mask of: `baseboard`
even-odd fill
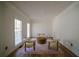
[[[78,57],[78,56],[66,47],[61,43],[59,41],[59,45],[58,43],[59,48],[60,48],[65,52],[67,53],[67,56],[72,57]]]

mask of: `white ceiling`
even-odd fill
[[[13,4],[24,13],[30,17],[31,19],[36,20],[51,20],[52,19],[66,8],[72,3],[74,2],[66,1],[46,1],[48,2],[44,1],[36,1],[38,2],[32,1],[22,1],[24,2],[20,1],[22,2],[10,2]]]

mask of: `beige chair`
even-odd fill
[[[56,40],[51,40],[48,45],[49,50],[50,49],[53,49],[58,51],[58,41]]]
[[[27,48],[33,48],[34,51],[35,49],[35,41],[33,41],[29,39],[25,42],[25,52]]]

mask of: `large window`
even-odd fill
[[[27,38],[31,37],[30,36],[30,23],[27,23]]]
[[[22,21],[17,19],[15,19],[15,46],[21,42],[22,42]]]

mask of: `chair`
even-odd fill
[[[52,41],[48,42],[48,47],[49,49],[53,49],[58,51],[58,41],[56,40],[50,40]]]
[[[25,52],[27,48],[33,48],[34,52],[35,50],[35,41],[33,41],[29,39],[25,42]]]
[[[37,38],[37,42],[40,44],[45,44],[46,42],[46,38],[44,33],[40,34],[39,35]]]
[[[38,37],[37,40],[38,43],[41,44],[45,44],[46,42],[46,38],[44,37]]]

